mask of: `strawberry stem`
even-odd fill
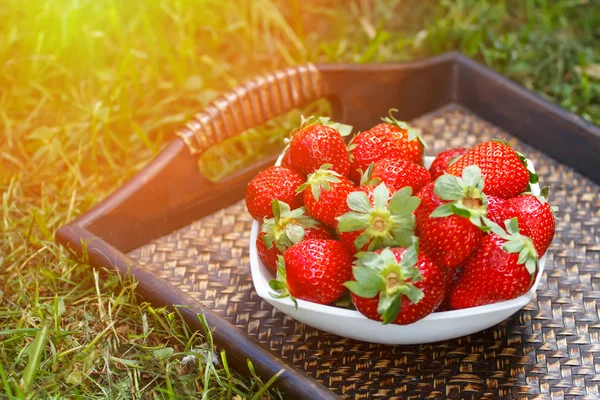
[[[406,131],[408,141],[411,141],[417,139],[424,148],[428,147],[421,135],[421,131],[418,129],[411,126],[407,123],[403,121],[398,120],[391,114],[398,112],[398,109],[392,108],[388,112],[389,117],[383,117],[381,118],[383,122],[396,126],[402,130]]]
[[[487,218],[483,217],[483,221],[486,227],[493,233],[497,235],[506,241],[502,247],[503,250],[509,253],[519,254],[518,263],[524,265],[531,276],[531,280],[535,275],[539,261],[539,257],[531,238],[528,237],[521,234],[518,225],[518,219],[515,217],[505,221],[505,229]]]
[[[318,201],[323,190],[326,192],[330,190],[330,183],[341,183],[341,175],[335,171],[331,170],[333,164],[324,164],[317,170],[307,176],[307,181],[298,187],[297,193],[303,192],[306,188],[310,186],[312,194],[316,201]]]
[[[400,310],[403,296],[407,297],[410,301],[416,304],[424,297],[423,291],[413,284],[423,279],[416,265],[418,258],[418,238],[413,236],[412,243],[404,252],[399,263],[393,252],[388,247],[378,253],[374,252],[363,252],[357,253],[353,275],[355,280],[346,282],[345,286],[355,295],[365,298],[372,298],[379,295],[378,312],[384,325],[396,320]]]
[[[274,217],[269,219],[265,219],[260,231],[266,233],[261,237],[267,249],[271,249],[275,245],[280,252],[283,252],[293,245],[302,241],[305,234],[305,229],[314,228],[318,227],[319,223],[309,216],[305,214],[305,208],[301,207],[292,211],[287,203],[274,199],[271,203]]]
[[[297,311],[298,306],[297,301],[294,296],[290,294],[287,284],[286,276],[285,263],[283,256],[279,255],[277,262],[277,272],[276,279],[269,280],[269,285],[276,293],[270,292],[270,295],[275,298],[284,298],[289,297],[294,303]]]
[[[351,211],[337,218],[339,232],[346,232],[363,231],[354,242],[358,251],[368,243],[368,250],[371,251],[385,247],[402,246],[407,247],[411,242],[411,237],[414,233],[415,220],[413,213],[420,203],[420,199],[412,195],[412,189],[408,186],[396,192],[390,200],[390,192],[385,184],[381,183],[373,190],[373,206],[366,193],[358,191],[350,193],[347,199],[347,203]]]
[[[478,166],[472,165],[464,169],[461,178],[447,173],[445,173],[436,180],[434,186],[434,193],[444,200],[449,201],[441,205],[429,215],[433,218],[444,217],[452,215],[456,215],[467,218],[475,225],[481,228],[483,225],[480,219],[486,215],[488,202],[487,198],[483,192],[484,183],[484,179]]]

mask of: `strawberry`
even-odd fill
[[[389,109],[389,117],[382,118],[384,123],[376,126],[371,130],[379,130],[383,132],[393,131],[402,133],[401,145],[405,155],[405,159],[419,165],[423,164],[424,147],[426,147],[425,141],[423,139],[420,134],[420,130],[412,127],[405,122],[398,120],[392,116],[392,113],[399,111],[396,109]]]
[[[469,166],[476,165],[480,168],[485,180],[484,193],[506,199],[516,196],[521,193],[527,188],[530,178],[529,172],[520,157],[518,153],[506,144],[496,141],[490,141],[476,145],[459,159],[447,168],[447,172],[454,175],[460,176],[465,168]]]
[[[487,199],[482,191],[484,187],[480,169],[476,166],[470,166],[463,171],[463,177],[458,177],[448,174],[444,174],[435,181],[432,192],[431,186],[426,186],[421,192],[421,204],[416,213],[416,219],[417,231],[421,238],[421,249],[427,253],[436,263],[445,268],[455,268],[462,264],[478,247],[483,236],[481,218],[485,217],[487,206]]]
[[[370,319],[381,321],[385,324],[391,323],[403,325],[412,323],[423,318],[435,310],[442,301],[444,294],[444,272],[426,254],[418,251],[418,239],[413,236],[413,244],[407,248],[387,248],[373,252],[364,252],[358,253],[353,272],[354,281],[350,281],[345,284],[350,290],[353,302],[358,311]]]
[[[276,264],[278,256],[283,254],[287,248],[304,240],[315,239],[332,239],[331,234],[315,220],[304,213],[305,211],[304,207],[293,210],[287,204],[273,199],[272,207],[274,218],[266,219],[262,225],[261,230],[257,238],[256,243],[257,251],[262,261],[272,272],[276,272]]]
[[[288,168],[293,169],[293,166],[291,160],[289,148],[284,152],[284,153],[281,159],[280,165],[283,167],[287,167]]]
[[[555,219],[552,208],[547,201],[548,188],[544,188],[540,197],[535,196],[529,193],[508,199],[508,203],[515,209],[515,213],[518,219],[522,234],[531,238],[539,256],[543,256],[550,245],[553,239],[555,231]]]
[[[291,169],[278,166],[273,166],[265,169],[251,180],[246,189],[246,205],[249,212],[255,220],[261,221],[265,218],[269,218],[273,217],[271,203],[274,198],[286,203],[293,209],[297,208],[302,206],[302,196],[296,192],[298,188],[305,181],[303,176]]]
[[[349,178],[356,183],[359,183],[361,176],[370,164],[376,161],[387,158],[398,159],[405,159],[405,154],[401,144],[401,134],[397,132],[384,132],[371,130],[367,130],[358,134],[353,138],[348,147],[350,155],[351,162]]]
[[[431,182],[426,185],[417,193],[417,197],[421,200],[419,207],[415,210],[416,224],[416,232],[419,237],[421,236],[420,231],[423,224],[427,221],[430,214],[437,208],[442,205],[446,203],[446,202],[434,193],[435,182]]]
[[[429,172],[431,176],[431,180],[434,181],[440,176],[442,176],[449,166],[457,160],[469,150],[466,148],[451,148],[453,149],[446,150],[440,153],[436,156],[429,169]]]
[[[277,279],[269,282],[271,288],[279,293],[273,295],[278,298],[290,296],[295,302],[296,298],[321,304],[328,304],[340,298],[346,291],[344,283],[352,277],[352,258],[341,243],[335,240],[310,239],[301,242],[291,247],[285,252],[284,256],[279,258],[277,268]]]
[[[335,216],[340,204],[345,203],[348,194],[355,189],[351,181],[330,169],[332,164],[325,164],[313,173],[308,175],[307,181],[297,189],[302,192],[305,206],[309,214],[324,224],[330,227],[334,228],[336,223]]]
[[[331,164],[333,170],[337,172],[343,176],[347,176],[350,168],[349,156],[346,147],[342,134],[331,126],[335,126],[349,134],[348,127],[351,131],[351,127],[345,125],[330,123],[328,118],[311,118],[303,120],[300,128],[294,132],[290,143],[289,154],[293,168],[302,174],[307,175],[315,171],[324,164]]]
[[[524,294],[532,286],[537,268],[538,259],[536,251],[530,238],[519,234],[518,219],[514,218],[505,222],[507,232],[491,221],[485,220],[486,225],[490,227],[492,233],[483,238],[481,246],[466,263],[462,274],[450,296],[450,304],[453,309],[459,309],[479,306],[512,299]]]
[[[348,195],[346,203],[341,205],[337,213],[337,231],[341,240],[352,255],[358,250],[366,250],[373,251],[385,247],[408,246],[414,232],[415,218],[412,212],[419,206],[419,198],[411,196],[412,191],[411,187],[406,187],[392,194],[385,184],[381,183],[377,187],[371,186],[363,186]]]
[[[383,159],[374,163],[371,175],[371,179],[377,179],[386,184],[387,187],[395,191],[407,186],[411,187],[414,193],[418,193],[422,187],[429,183],[430,177],[427,169],[422,166],[409,161],[403,160]]]
[[[495,223],[501,225],[508,219],[512,219],[513,217],[517,217],[517,211],[509,200],[490,195],[487,196],[488,204],[487,210],[486,217]]]

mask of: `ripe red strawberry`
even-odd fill
[[[344,283],[352,277],[352,258],[339,241],[331,240],[312,239],[303,241],[289,248],[279,260],[277,268],[277,279],[269,282],[271,288],[280,292],[274,297],[284,297],[291,296],[294,302],[296,298],[321,304],[328,304],[340,298],[346,291]]]
[[[351,254],[355,254],[358,250],[366,250],[373,251],[385,247],[408,246],[414,233],[415,218],[412,212],[418,207],[419,199],[411,195],[412,191],[411,187],[406,187],[392,194],[385,184],[381,183],[377,187],[369,186],[364,186],[349,194],[346,203],[340,206],[337,219],[338,223],[336,229],[341,240]]]
[[[302,192],[305,206],[309,214],[327,226],[334,228],[336,223],[336,213],[342,203],[345,203],[348,194],[355,189],[351,181],[332,170],[330,164],[325,164],[315,172],[309,175],[306,182],[297,189]]]
[[[496,141],[490,141],[476,145],[459,159],[447,168],[447,172],[454,175],[460,176],[465,168],[472,165],[476,165],[480,168],[485,180],[484,193],[506,199],[516,196],[521,193],[527,188],[530,178],[529,172],[518,154],[507,144]]]
[[[291,162],[295,170],[305,175],[307,175],[317,170],[324,164],[331,164],[333,170],[337,172],[343,176],[347,176],[350,168],[349,156],[346,147],[342,134],[331,126],[343,127],[342,130],[347,131],[346,127],[352,129],[346,125],[328,123],[328,119],[319,119],[311,118],[307,120],[303,120],[301,127],[295,132],[290,144],[289,152]]]
[[[464,170],[462,177],[445,174],[437,179],[431,191],[431,186],[426,186],[421,192],[421,204],[416,212],[416,219],[417,231],[421,239],[421,249],[427,253],[436,263],[445,268],[455,268],[459,266],[478,248],[483,236],[481,218],[486,215],[487,200],[482,191],[483,187],[483,179],[481,172],[477,166],[470,166]]]
[[[374,129],[374,128],[357,134],[353,139],[348,147],[350,155],[351,162],[349,178],[356,183],[360,182],[361,176],[367,169],[369,165],[379,160],[388,158],[393,159],[405,159],[406,157],[402,145],[402,134],[399,129],[395,130],[391,129]]]
[[[279,255],[281,255],[291,246],[304,240],[315,239],[332,239],[331,234],[315,220],[306,214],[304,207],[293,210],[286,204],[277,200],[273,200],[272,207],[274,218],[266,219],[256,240],[256,245],[259,256],[263,262],[272,272],[276,272],[276,263]]]
[[[289,147],[285,152],[281,159],[280,166],[288,168],[293,169],[293,166],[291,160]]]
[[[383,132],[392,131],[401,132],[402,134],[401,144],[405,154],[405,159],[414,163],[421,165],[423,164],[424,147],[426,147],[425,143],[420,134],[420,130],[412,127],[405,122],[398,120],[392,116],[393,112],[399,111],[395,109],[389,109],[389,117],[382,118],[384,123],[376,126],[371,130],[380,130]]]
[[[459,309],[479,306],[512,299],[524,294],[533,284],[537,267],[538,258],[531,239],[520,234],[517,219],[513,219],[506,222],[507,233],[496,224],[488,220],[485,225],[489,225],[493,233],[484,237],[481,246],[466,263],[462,274],[451,294],[450,302],[452,309]]]
[[[421,227],[428,219],[430,214],[437,208],[442,205],[446,203],[446,202],[434,193],[435,182],[431,182],[426,185],[417,193],[417,197],[421,200],[419,207],[415,210],[416,224],[415,228],[416,230],[417,236],[421,237],[420,231]]]
[[[514,217],[517,217],[517,211],[509,200],[490,195],[487,196],[488,204],[486,216],[488,219],[501,226],[504,225],[505,221]]]
[[[508,202],[515,210],[515,214],[518,218],[519,224],[522,234],[531,238],[539,256],[543,256],[550,245],[553,239],[555,231],[555,218],[550,204],[546,201],[547,195],[547,188],[543,188],[541,197],[537,197],[532,194],[525,194],[509,199]]]
[[[466,148],[451,148],[453,149],[446,150],[440,153],[436,156],[429,169],[429,172],[431,176],[431,180],[434,181],[440,176],[442,176],[449,166],[450,165],[457,160],[469,150]]]
[[[413,244],[408,248],[387,248],[373,252],[366,252],[360,253],[353,269],[354,281],[347,282],[346,286],[350,289],[352,299],[358,311],[370,319],[381,321],[385,324],[390,323],[403,325],[412,323],[423,318],[435,310],[442,301],[444,294],[444,272],[426,254],[418,251],[418,240],[415,236]]]
[[[374,163],[371,175],[371,179],[377,179],[386,184],[387,187],[395,191],[402,189],[403,187],[410,186],[414,193],[418,193],[430,180],[429,174],[426,168],[410,161],[403,160],[383,159]]]
[[[248,185],[246,191],[246,205],[249,212],[255,220],[261,221],[265,218],[269,218],[273,217],[271,204],[272,200],[276,199],[286,203],[293,209],[297,208],[302,206],[302,196],[296,192],[298,188],[304,181],[304,177],[295,171],[288,168],[277,166],[272,166],[264,170],[252,179]]]

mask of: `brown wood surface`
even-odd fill
[[[189,297],[131,261],[124,253],[237,201],[243,197],[246,184],[257,171],[272,163],[273,159],[265,160],[221,182],[212,183],[199,173],[195,154],[247,128],[322,97],[330,98],[334,107],[334,118],[360,129],[365,128],[392,107],[400,109],[399,117],[409,119],[451,102],[461,104],[577,169],[594,180],[600,181],[600,130],[576,116],[548,103],[506,79],[456,53],[449,53],[431,59],[401,64],[397,63],[370,65],[342,65],[330,64],[294,67],[258,78],[224,95],[183,128],[180,137],[174,140],[145,168],[112,195],[57,233],[57,240],[81,254],[81,240],[89,241],[87,247],[92,265],[111,268],[121,273],[132,272],[139,281],[138,290],[147,300],[157,305],[180,304],[194,304],[206,313],[209,324],[220,327],[214,333],[215,341],[231,353],[238,352],[241,356],[231,364],[240,371],[245,368],[245,356],[250,357],[264,378],[268,379],[279,370],[280,365],[271,353]],[[290,367],[278,384],[290,397],[307,399],[324,398],[327,389]],[[194,315],[186,314],[189,323],[196,328]]]
[[[538,95],[526,89],[468,58],[458,55],[456,65],[455,98],[458,103],[484,118],[571,167],[600,184],[600,128],[589,122],[543,99]]]

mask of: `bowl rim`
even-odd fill
[[[259,232],[259,222],[254,220],[252,226],[249,245],[251,273],[253,284],[258,295],[271,304],[278,308],[275,304],[288,308],[360,320],[372,321],[358,311],[354,310],[311,302],[296,298],[297,307],[290,298],[276,298],[271,295],[271,290],[268,284],[269,278],[266,274],[271,274],[263,264],[258,255],[255,242]],[[457,310],[441,311],[432,313],[410,325],[425,321],[435,321],[450,320],[465,317],[471,317],[504,310],[519,309],[531,301],[534,296],[542,276],[547,258],[547,253],[539,259],[538,272],[534,284],[527,292],[516,298],[491,304]],[[540,187],[538,182],[530,185],[532,194],[540,195]],[[531,160],[527,159],[527,169],[535,174],[535,169]],[[435,157],[427,156],[426,163],[432,161]],[[387,327],[397,327],[393,323]],[[276,165],[280,162],[281,157],[277,160]]]

